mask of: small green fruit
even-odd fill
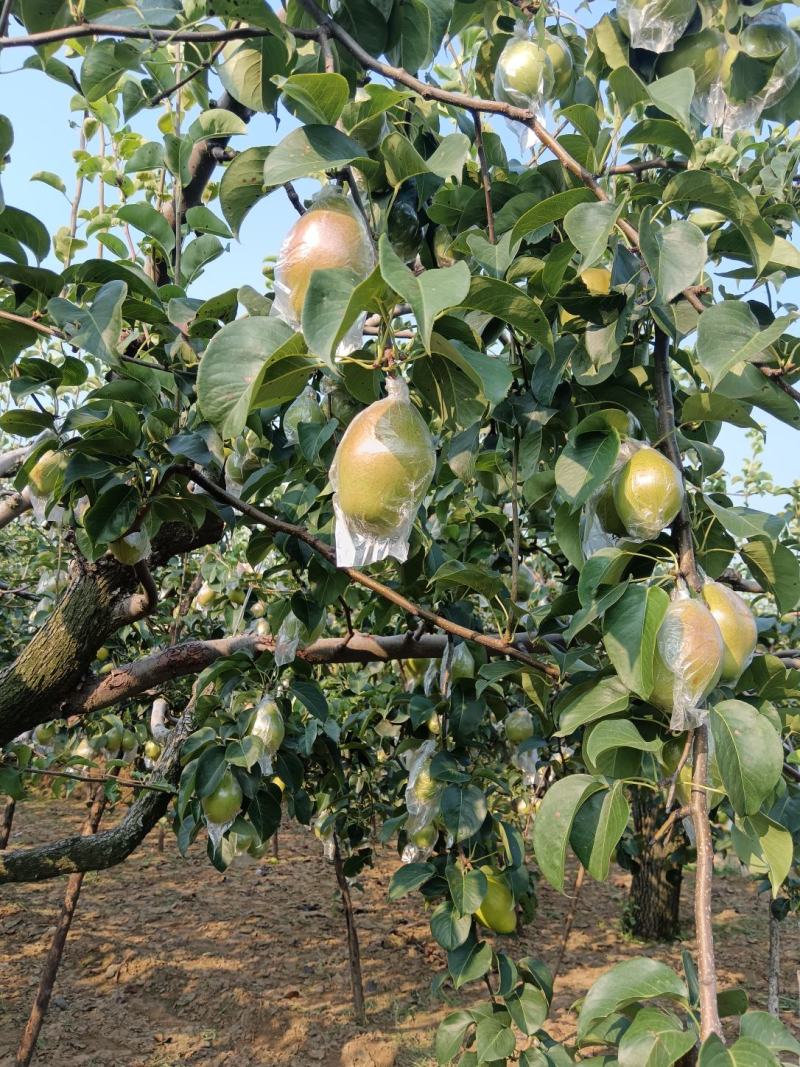
[[[299,443],[299,427],[301,423],[306,424],[323,425],[326,420],[318,401],[316,392],[308,385],[295,400],[288,407],[283,418],[283,429],[288,443],[293,444]]]
[[[64,453],[53,451],[48,451],[40,458],[28,473],[28,481],[31,488],[37,495],[45,497],[50,495],[55,489],[69,462],[69,457]]]
[[[555,76],[552,61],[547,49],[532,39],[515,37],[506,44],[499,58],[494,77],[494,95],[497,100],[520,107],[526,108],[539,101],[550,97],[554,88]]]
[[[161,745],[152,739],[145,742],[143,753],[146,758],[152,761],[158,760],[162,750]]]
[[[680,510],[683,500],[683,487],[681,473],[667,458],[650,446],[643,446],[635,451],[614,478],[613,498],[617,513],[630,536],[645,540],[656,537],[673,520]]]
[[[411,839],[414,845],[421,849],[428,849],[434,846],[438,837],[438,832],[435,826],[431,822],[418,830],[411,835]]]
[[[99,648],[96,654],[96,659],[101,662],[104,662],[108,660],[110,656],[110,652],[108,648],[103,646]]]
[[[216,591],[210,586],[205,581],[202,585],[195,598],[196,604],[201,607],[206,607],[212,603],[216,597]]]
[[[123,729],[118,726],[113,726],[104,734],[104,746],[107,751],[112,754],[118,753],[122,747],[123,741]]]
[[[721,632],[724,648],[721,682],[735,683],[749,664],[755,651],[758,636],[756,622],[752,612],[743,598],[734,591],[719,583],[709,582],[703,586],[701,594]]]
[[[121,745],[123,752],[130,752],[134,750],[137,744],[137,739],[135,733],[132,731],[127,729],[123,731],[122,741]]]
[[[519,708],[509,714],[505,720],[505,733],[508,740],[513,743],[517,744],[522,742],[533,736],[534,732],[534,723],[530,712],[523,708]]]
[[[625,34],[636,47],[651,47],[662,36],[661,27],[665,25],[674,29],[673,41],[680,37],[689,24],[697,9],[697,0],[617,0],[617,14],[620,26]],[[661,47],[662,52],[669,50]]]
[[[109,551],[118,561],[128,566],[133,566],[147,557],[150,552],[150,539],[145,531],[135,531],[125,535],[109,544]]]
[[[553,67],[554,81],[554,91],[557,97],[563,96],[570,87],[572,80],[574,63],[572,53],[566,41],[560,36],[547,32],[545,36],[545,49]]]
[[[487,892],[479,909],[474,915],[481,924],[499,934],[511,934],[516,930],[517,920],[513,896],[504,875],[493,867],[487,865],[479,868],[486,877],[488,885]]]
[[[275,754],[281,746],[285,735],[285,726],[283,718],[277,703],[271,697],[266,697],[258,704],[250,733],[261,740],[267,752]]]
[[[430,767],[430,760],[426,760],[423,764],[419,771],[415,781],[414,791],[418,799],[425,801],[429,801],[435,799],[440,788],[440,783],[431,776]]]
[[[598,497],[595,506],[595,511],[601,526],[608,534],[618,537],[623,537],[627,536],[627,531],[617,511],[614,501],[614,488],[613,481],[609,481]]]
[[[227,769],[215,791],[201,800],[201,806],[209,823],[218,824],[225,824],[234,819],[241,809],[243,795],[240,785],[230,769]]]
[[[521,797],[516,799],[513,804],[514,811],[518,814],[523,814],[527,812],[529,807],[528,803],[526,799]]]
[[[57,731],[55,723],[51,722],[37,725],[33,734],[34,739],[38,744],[43,745],[49,744],[55,736]]]

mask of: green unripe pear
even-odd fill
[[[114,754],[120,751],[123,743],[123,729],[118,726],[113,726],[104,734],[104,747],[110,753]]]
[[[411,839],[414,845],[421,849],[428,849],[434,846],[438,837],[438,832],[433,823],[428,823],[411,835]]]
[[[135,733],[132,731],[127,729],[123,731],[121,746],[124,753],[133,751],[137,743],[137,739]]]
[[[225,824],[234,819],[241,809],[243,795],[240,785],[231,770],[227,768],[216,790],[201,800],[201,805],[208,822],[216,824]]]
[[[109,551],[118,561],[128,566],[133,566],[147,557],[150,552],[150,539],[145,531],[135,531],[125,535],[109,544]]]
[[[650,29],[654,24],[665,23],[675,27],[677,38],[683,33],[697,10],[697,0],[618,0],[617,15],[620,26],[627,37],[632,38],[632,26],[641,25]]]
[[[655,538],[673,520],[680,510],[683,500],[683,486],[681,474],[675,466],[658,451],[649,446],[643,446],[635,451],[615,477],[613,496],[617,513],[629,535],[641,539]]]
[[[349,200],[328,198],[308,211],[294,224],[282,246],[275,275],[276,287],[286,293],[288,315],[296,324],[301,321],[304,302],[312,274],[318,269],[345,268],[354,272],[359,279],[366,279],[374,266],[374,256],[368,233],[362,220]]]
[[[516,814],[523,814],[527,812],[529,806],[527,800],[524,798],[517,798],[513,804],[513,808]]]
[[[517,920],[513,896],[504,875],[489,865],[480,867],[481,872],[485,875],[488,885],[487,891],[480,907],[474,915],[481,924],[499,934],[511,934],[516,930]]]
[[[108,660],[110,656],[110,652],[108,648],[103,646],[98,649],[96,655],[96,659],[101,662],[104,662]]]
[[[201,607],[206,607],[212,603],[216,597],[216,592],[208,583],[204,582],[202,585],[195,598],[195,603]]]
[[[435,736],[439,735],[441,732],[441,718],[433,711],[427,721],[427,727],[430,733]]]
[[[771,106],[785,97],[795,84],[800,73],[800,39],[794,31],[778,19],[772,18],[756,19],[744,28],[739,38],[740,48],[751,58],[774,64],[769,80],[758,95],[764,100],[765,106]]]
[[[419,250],[421,232],[419,218],[416,208],[416,194],[398,197],[392,205],[387,218],[387,235],[394,251],[404,262],[408,263],[414,260]]]
[[[28,474],[28,482],[33,492],[40,496],[49,496],[55,489],[61,476],[68,465],[69,457],[64,453],[53,451],[49,451],[42,456],[31,469]]]
[[[55,723],[51,722],[37,725],[33,734],[34,739],[38,744],[45,745],[51,743],[57,732]]]
[[[701,594],[720,630],[724,648],[721,681],[731,683],[736,682],[750,662],[755,651],[758,636],[756,622],[752,612],[744,599],[731,589],[719,583],[710,582],[703,585]]]
[[[441,784],[432,777],[430,769],[430,760],[426,760],[423,764],[419,771],[415,780],[414,791],[418,799],[425,801],[435,800]]]
[[[391,535],[417,510],[432,479],[435,467],[435,454],[431,436],[425,423],[413,405],[401,395],[389,396],[372,404],[355,417],[346,430],[338,447],[331,472],[338,506],[353,528],[363,535],[379,538]]]
[[[659,77],[665,77],[687,68],[693,71],[695,78],[695,94],[704,94],[721,78],[726,47],[725,38],[718,30],[708,27],[694,34],[682,38],[671,52],[664,53],[660,58],[657,65],[657,73]]]
[[[152,761],[159,759],[162,749],[160,744],[151,739],[146,741],[143,750],[144,756]]]
[[[710,693],[720,678],[723,663],[724,647],[719,628],[712,614],[702,601],[697,599],[678,599],[669,604],[657,637],[654,665],[654,685],[649,701],[663,710],[673,710],[677,687],[676,680],[680,678],[680,688],[685,691],[691,700],[700,700]]]
[[[507,739],[511,742],[516,744],[524,741],[533,736],[534,732],[534,723],[530,712],[523,708],[519,708],[509,714],[505,720],[505,732]]]
[[[607,533],[617,537],[623,537],[627,536],[627,531],[617,511],[614,501],[614,486],[613,481],[609,481],[599,495],[595,504],[595,511],[601,526]]]
[[[554,92],[559,97],[565,94],[571,85],[574,65],[572,53],[568,45],[564,39],[547,31],[545,35],[545,48],[552,65],[554,78]]]
[[[520,107],[526,108],[542,98],[549,98],[554,88],[555,76],[552,61],[547,49],[530,38],[515,37],[508,42],[501,53],[495,72],[494,85],[494,95],[497,100]]]

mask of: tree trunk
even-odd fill
[[[366,1020],[359,942],[350,892],[337,839],[334,837],[335,848],[334,857],[334,866],[345,915],[351,985],[353,999],[354,1019],[357,1025],[364,1025]]]
[[[778,1018],[780,1014],[780,922],[773,912],[771,900],[769,903],[769,946],[768,969],[768,1002],[767,1011]]]
[[[632,862],[632,880],[624,926],[634,937],[647,941],[671,941],[680,938],[679,910],[682,879],[682,863],[679,857],[682,849],[682,832],[676,831],[653,843],[652,838],[666,817],[663,807],[646,789],[634,789],[632,800],[634,828],[640,846],[639,854]]]
[[[4,807],[2,819],[0,822],[0,850],[4,850],[7,847],[12,827],[16,804],[14,798],[8,797]]]

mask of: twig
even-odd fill
[[[657,843],[663,838],[668,835],[675,823],[691,814],[691,808],[683,806],[673,810],[647,843],[647,847],[651,847]]]
[[[301,216],[305,214],[306,210],[301,201],[300,198],[291,182],[286,182],[283,186],[292,205],[297,213]]]
[[[671,159],[658,158],[649,160],[636,161],[613,166],[595,175],[598,178],[605,176],[632,174],[639,174],[654,169],[664,169],[685,170],[688,165],[687,161]]]
[[[137,789],[145,789],[150,791],[165,792],[173,795],[178,791],[169,786],[159,785],[133,779],[123,779],[114,774],[89,776],[67,771],[58,771],[47,768],[37,768],[29,766],[19,773],[26,774],[35,774],[49,777],[69,779],[80,782],[97,784],[112,780],[122,787]]]
[[[717,980],[713,934],[712,913],[713,851],[707,799],[708,769],[708,727],[704,723],[695,730],[693,746],[693,774],[690,809],[695,836],[697,852],[694,906],[698,961],[698,977],[700,992],[701,1040],[715,1033],[722,1039],[722,1031],[717,1000]]]
[[[566,952],[577,909],[578,903],[586,872],[583,865],[579,864],[574,884],[569,910],[565,919],[564,931],[557,959],[552,971],[552,978],[554,984],[560,971]]]
[[[511,571],[511,588],[510,593],[512,604],[517,604],[519,589],[520,528],[518,491],[519,431],[514,427],[514,437],[512,449],[512,465],[511,469],[512,485],[511,499],[512,515],[512,548]],[[507,638],[510,639],[512,622],[510,613],[507,630]]]
[[[66,251],[65,260],[65,268],[69,267],[72,255],[72,246],[77,234],[78,215],[84,184],[84,179],[82,171],[76,181],[75,191],[71,206],[69,229],[69,244]],[[88,113],[84,112],[80,127],[79,148],[80,153],[85,152],[86,142],[85,125]]]
[[[491,244],[496,244],[495,224],[491,193],[491,181],[488,163],[483,138],[481,116],[478,110],[472,112],[475,129],[475,141],[485,199],[488,237]]]
[[[334,865],[345,917],[348,951],[349,968],[353,1001],[354,1020],[358,1026],[364,1025],[366,1019],[360,953],[357,929],[349,886],[344,870],[338,838],[334,833]]]
[[[668,780],[669,782],[669,788],[666,801],[666,810],[669,812],[673,804],[678,780],[681,772],[686,764],[690,756],[692,748],[694,730],[689,728],[683,751],[675,770]]]
[[[5,804],[3,812],[2,822],[0,822],[0,851],[4,850],[7,846],[9,840],[14,818],[16,803],[13,798],[8,797]]]
[[[773,912],[771,899],[769,897],[767,902],[768,910],[769,945],[768,964],[768,990],[767,1009],[770,1014],[776,1017],[780,1016],[780,921]]]
[[[547,663],[522,651],[513,644],[486,635],[453,622],[411,601],[394,590],[352,567],[340,567],[339,570],[354,582],[361,585],[401,608],[407,614],[426,620],[438,628],[466,640],[475,642],[497,653],[509,656],[531,667],[550,678],[557,680],[560,676],[559,669],[555,665]],[[169,477],[182,476],[193,481],[218,500],[225,503],[275,532],[283,533],[306,544],[329,563],[336,565],[335,552],[330,546],[316,538],[304,528],[273,517],[222,489],[212,481],[190,466],[176,465],[167,470],[162,479],[162,485]]]
[[[155,95],[148,100],[146,106],[153,107],[166,99],[189,83],[200,74],[210,68],[221,53],[225,45],[223,41],[212,53],[209,59],[205,61],[176,82],[173,86]]]
[[[178,43],[182,42],[199,44],[253,39],[274,36],[272,30],[250,26],[241,26],[236,28],[198,31],[189,31],[148,27],[129,27],[87,22],[30,34],[12,37],[6,36],[0,37],[0,48],[39,47],[57,42],[88,37],[109,37]],[[286,27],[296,39],[318,40],[318,31]],[[9,7],[9,0],[4,4]]]

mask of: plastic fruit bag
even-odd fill
[[[311,386],[306,386],[299,396],[289,405],[283,417],[283,427],[285,436],[288,443],[295,445],[299,443],[299,427],[300,423],[321,425],[326,421],[315,391]]]
[[[403,863],[417,862],[426,858],[434,847],[438,834],[431,835],[429,830],[438,811],[442,786],[431,777],[430,770],[431,759],[437,750],[436,742],[430,740],[422,743],[420,747],[411,754],[408,762],[409,776],[406,791],[406,804],[408,815],[405,826],[408,840],[401,857]]]
[[[623,31],[630,40],[633,47],[657,53],[663,53],[671,51],[687,29],[697,9],[697,0],[618,0],[617,7],[618,20]]]
[[[702,600],[691,597],[683,583],[675,589],[657,635],[654,668],[654,687],[649,699],[653,705],[671,713],[670,730],[679,731],[700,725],[706,716],[701,704],[718,682],[722,671],[724,651],[723,639],[715,619]]]
[[[293,662],[301,641],[301,631],[302,625],[299,619],[290,611],[283,619],[276,638],[274,654],[275,665],[279,667],[287,665]]]
[[[363,566],[392,556],[402,563],[407,558],[410,534],[417,511],[432,480],[436,462],[432,438],[424,421],[409,400],[408,387],[402,378],[389,378],[386,384],[387,396],[360,412],[351,422],[340,441],[330,472],[334,495],[336,554],[338,566]]]
[[[335,187],[326,187],[319,193],[310,207],[292,227],[281,246],[275,267],[275,298],[270,314],[279,317],[295,330],[300,330],[304,303],[312,275],[316,270],[338,268],[350,271],[359,282],[365,280],[373,270],[376,260],[371,235],[361,214],[351,200]],[[361,316],[350,329],[337,350],[337,354],[342,355],[361,347],[362,328],[365,315]]]
[[[525,23],[517,22],[514,35],[505,45],[498,60],[494,77],[494,97],[498,101],[540,114],[553,93],[555,82],[555,71],[548,45],[553,46],[543,35],[531,34]],[[516,122],[509,121],[509,127],[519,136],[521,150],[531,149],[536,140],[533,132]]]
[[[264,751],[263,755],[257,761],[264,776],[271,774],[273,769],[272,759],[282,744],[285,734],[285,726],[281,712],[273,697],[265,695],[258,705],[250,730],[251,735],[259,739],[263,745]]]

